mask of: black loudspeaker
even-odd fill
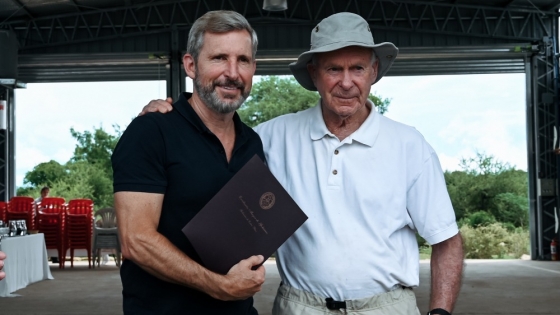
[[[16,35],[12,32],[5,30],[0,30],[0,78],[17,79],[18,41]]]

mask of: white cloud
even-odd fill
[[[123,130],[149,100],[164,97],[166,91],[164,82],[150,81],[138,81],[135,82],[59,83],[28,84],[27,89],[16,90],[16,186],[22,185],[25,173],[31,170],[35,165],[52,160],[64,163],[70,159],[77,143],[70,133],[70,127],[81,132],[102,126],[106,132],[113,133],[113,124],[118,124]]]
[[[493,74],[491,75],[436,76],[418,77],[392,77],[384,78],[371,89],[383,97],[392,99],[387,116],[391,118],[417,128],[438,153],[444,169],[454,170],[458,168],[457,164],[461,157],[467,158],[474,157],[477,151],[494,156],[500,161],[509,163],[520,169],[527,169],[525,101],[525,74]]]

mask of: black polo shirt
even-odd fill
[[[236,112],[234,116],[236,138],[232,156],[228,163],[222,144],[216,136],[207,128],[187,101],[191,95],[185,92],[173,106],[174,110],[167,114],[151,113],[135,118],[127,128],[117,145],[112,157],[114,176],[114,191],[132,191],[164,194],[163,206],[158,228],[158,232],[191,258],[200,263],[200,259],[192,246],[181,230],[197,213],[250,158],[257,154],[265,161],[261,140],[253,130],[241,122]],[[125,314],[244,314],[258,314],[252,305],[253,299],[228,302],[217,300],[202,292],[182,286],[163,281],[151,275],[129,260],[125,260],[121,269],[121,276],[123,287],[123,308]]]

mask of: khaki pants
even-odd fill
[[[334,314],[369,315],[420,315],[416,302],[415,293],[409,288],[401,288],[385,293],[362,299],[346,301],[346,309],[342,308],[338,310],[331,310],[326,307],[325,299],[308,292],[296,289],[284,284],[279,287],[273,306],[272,315],[330,315]]]

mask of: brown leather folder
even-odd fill
[[[256,154],[207,204],[182,230],[193,246],[200,257],[205,267],[220,274],[227,274],[230,268],[241,260],[248,258],[253,255],[263,255],[267,260],[308,218]]]

